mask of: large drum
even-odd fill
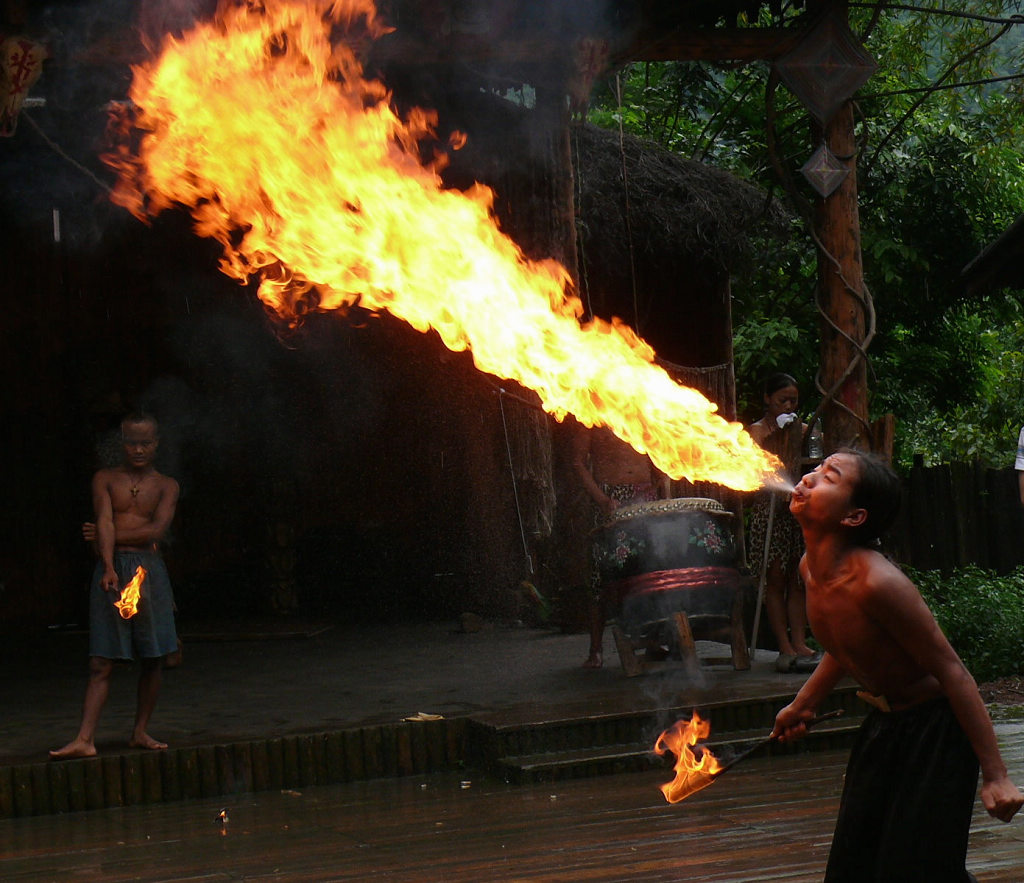
[[[733,525],[734,515],[715,500],[703,498],[676,498],[629,505],[617,509],[593,532],[595,563],[606,593],[621,604],[621,620],[627,631],[636,632],[645,625],[666,619],[681,610],[691,617],[730,617],[736,592],[743,582],[737,568],[737,548]]]

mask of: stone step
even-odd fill
[[[559,718],[504,720],[500,718],[476,718],[471,721],[472,735],[471,742],[478,754],[473,760],[487,766],[507,757],[526,757],[615,745],[653,745],[658,736],[677,720],[690,718],[693,712],[691,705],[640,709],[632,711]],[[761,733],[771,731],[777,711],[791,700],[792,693],[772,696],[705,704],[698,707],[698,714],[710,722],[712,735],[716,738],[725,734]],[[859,720],[868,708],[856,694],[856,688],[836,690],[821,707],[821,712],[844,708],[844,720]]]
[[[88,758],[0,766],[0,819],[106,808],[341,783],[374,778],[424,774],[463,767],[466,754],[467,718],[454,718],[434,721],[390,723],[343,730],[152,751],[134,750]]]
[[[652,749],[656,738],[642,743],[629,742],[497,758],[493,766],[495,773],[512,785],[664,768],[670,775],[675,759],[671,754],[659,755]],[[849,747],[860,723],[861,715],[844,715],[841,719],[821,723],[797,743],[768,743],[757,755],[765,756]],[[716,756],[725,761],[764,741],[771,726],[765,729],[724,732],[705,743]]]

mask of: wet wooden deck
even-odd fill
[[[380,880],[479,883],[483,881],[705,881],[709,883],[810,883],[822,879],[847,751],[829,751],[749,760],[704,791],[673,807],[665,803],[657,787],[666,777],[663,771],[634,773],[542,785],[510,786],[490,780],[444,775],[375,780],[341,785],[30,818],[0,821],[0,879],[7,881],[293,881]],[[968,865],[982,883],[1020,883],[1024,878],[1024,819],[1005,825],[989,818],[977,803]],[[1024,782],[1024,721],[999,726],[1005,756],[1017,781]],[[222,807],[229,813],[226,825],[217,819]]]

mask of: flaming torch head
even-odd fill
[[[691,719],[678,721],[670,728],[661,734],[655,744],[654,750],[659,756],[669,751],[676,756],[674,780],[660,786],[668,803],[677,803],[709,785],[722,768],[720,763],[711,751],[701,745],[699,749],[700,757],[693,749],[700,742],[707,738],[710,732],[710,724],[695,711]]]
[[[141,566],[138,566],[134,575],[121,592],[120,599],[114,603],[122,618],[126,620],[131,619],[138,611],[142,584],[148,572]]]

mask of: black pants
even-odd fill
[[[894,713],[871,711],[860,730],[849,760],[841,803],[824,883],[965,883],[970,879],[965,868],[968,836],[978,782],[979,762],[945,697]]]

